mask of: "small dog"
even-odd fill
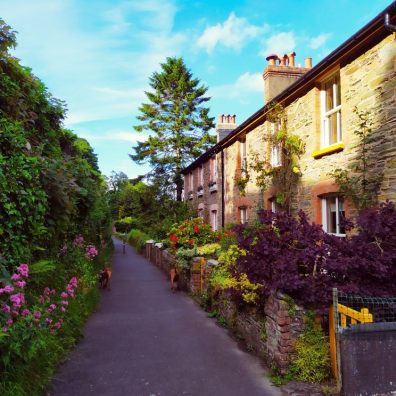
[[[107,267],[106,267],[100,271],[99,276],[99,280],[100,288],[104,289],[108,287],[109,290],[110,288],[110,282],[112,274],[112,272],[111,268]]]
[[[171,268],[170,271],[170,275],[171,291],[174,292],[177,290],[178,286],[178,280],[179,276],[177,272],[176,268]]]

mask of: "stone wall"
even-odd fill
[[[290,307],[287,299],[279,293],[269,297],[266,303],[264,311],[265,315],[260,315],[253,309],[246,312],[240,312],[227,294],[223,294],[218,301],[217,308],[219,313],[226,321],[229,327],[233,329],[237,336],[243,339],[247,348],[265,359],[270,366],[275,368],[282,374],[286,373],[294,353],[294,343],[304,331],[305,327],[305,323],[304,319],[305,311],[301,308],[297,306]]]

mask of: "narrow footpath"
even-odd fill
[[[83,338],[69,358],[59,370],[46,394],[52,396],[85,396],[89,394],[113,396],[175,396],[179,395],[214,396],[231,396],[280,395],[280,391],[271,385],[262,366],[257,359],[239,349],[236,342],[229,337],[225,329],[221,328],[187,296],[180,292],[172,294],[166,276],[162,272],[128,246],[124,256],[121,241],[115,240],[115,253],[113,257],[113,277],[110,291],[104,290],[101,303],[97,311],[88,321]]]

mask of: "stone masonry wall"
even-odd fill
[[[352,112],[356,105],[360,111],[369,111],[374,124],[373,133],[378,139],[370,148],[371,169],[381,180],[378,200],[383,201],[387,199],[396,201],[396,42],[393,35],[389,36],[365,53],[340,68],[342,127],[342,141],[345,145],[344,150],[316,159],[312,157],[312,152],[320,148],[321,136],[320,87],[313,88],[303,96],[297,99],[286,107],[287,127],[288,133],[299,135],[306,145],[305,153],[300,160],[301,178],[296,190],[295,199],[292,204],[295,211],[302,209],[316,222],[321,222],[320,194],[338,191],[338,188],[328,174],[336,168],[348,168],[358,153],[356,147],[357,139],[353,132],[357,127],[358,117]],[[263,204],[264,208],[270,209],[269,199],[274,195],[275,191],[268,190],[263,198],[254,183],[254,174],[246,189],[246,196],[241,196],[235,182],[235,177],[240,174],[239,149],[239,141],[226,148],[226,222],[239,222],[237,207],[243,205],[247,207],[249,220],[253,218],[258,204]],[[246,137],[248,155],[255,151],[270,159],[269,137],[270,133],[270,123],[266,121],[248,133]],[[354,209],[346,204],[347,215],[354,215]]]

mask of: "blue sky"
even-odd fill
[[[134,131],[132,126],[137,124],[138,107],[145,99],[144,91],[149,89],[148,78],[168,56],[182,56],[194,75],[209,87],[211,115],[216,117],[221,113],[237,115],[237,123],[241,123],[263,105],[263,83],[261,75],[267,63],[265,57],[270,53],[282,54],[294,50],[297,54],[296,63],[304,64],[304,58],[312,56],[314,65],[348,38],[390,4],[390,0],[343,0],[301,1],[281,0],[275,1],[255,0],[229,1],[123,0],[0,0],[0,16],[18,32],[18,46],[13,53],[44,82],[55,97],[66,101],[69,109],[66,126],[91,143],[99,157],[99,165],[103,173],[109,175],[112,170],[125,172],[130,178],[146,173],[149,168],[134,164],[128,156],[137,140],[144,140],[145,136]]]

